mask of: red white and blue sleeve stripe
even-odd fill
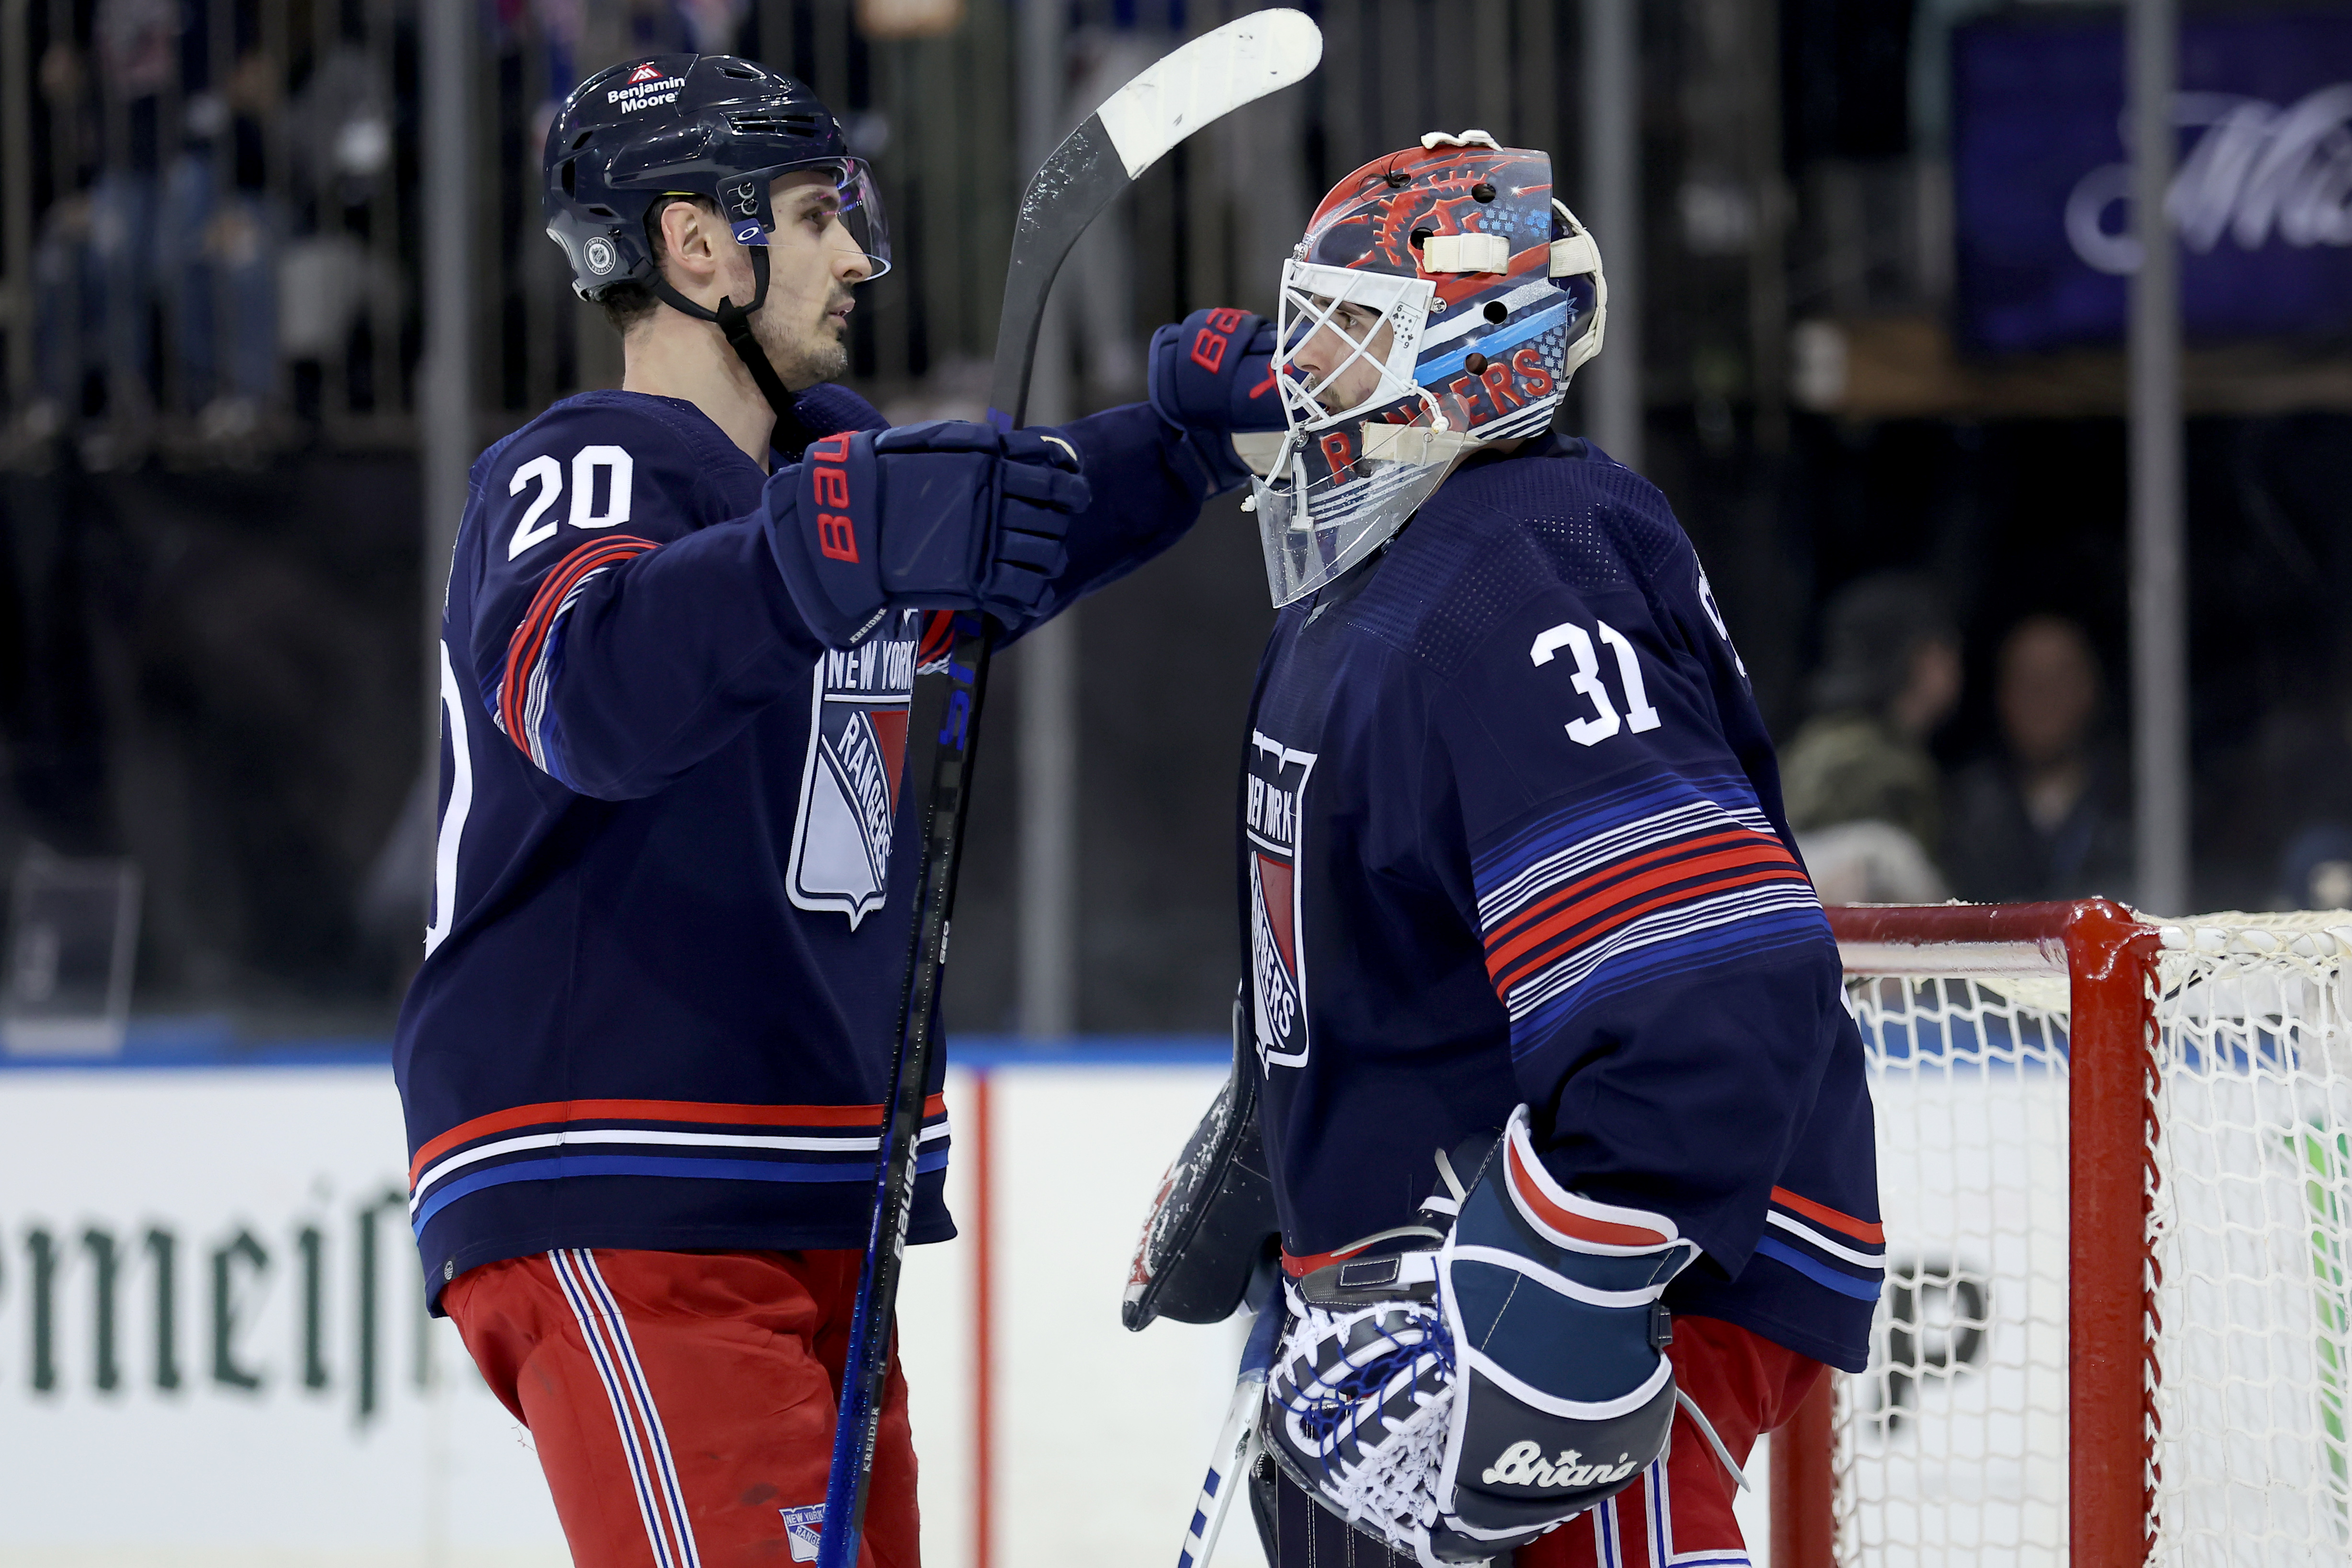
[[[1748,956],[1828,940],[1827,923],[1807,876],[1760,809],[1744,778],[1694,779],[1673,774],[1554,812],[1473,859],[1489,979],[1509,1016],[1515,1054],[1523,1054],[1572,1023],[1589,1007],[1635,987],[1653,986]]]
[[[1817,1284],[1856,1300],[1875,1302],[1884,1279],[1885,1250],[1884,1226],[1853,1216],[1776,1184],[1767,1214],[1767,1229],[1756,1247],[1756,1253],[1789,1267]]]
[[[538,767],[568,786],[572,783],[563,768],[560,729],[549,699],[561,668],[565,623],[588,585],[623,563],[657,548],[654,541],[622,534],[582,545],[559,560],[544,577],[517,626],[487,697],[493,721]]]
[[[882,1106],[788,1106],[626,1100],[582,1100],[526,1105],[475,1118],[428,1141],[414,1155],[409,1173],[411,1221],[419,1234],[439,1211],[479,1191],[517,1183],[597,1176],[659,1177],[676,1180],[871,1184],[883,1126]],[[943,1096],[929,1096],[918,1144],[918,1173],[941,1170],[948,1162],[950,1128]]]

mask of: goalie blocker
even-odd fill
[[[1663,1215],[1595,1202],[1559,1187],[1537,1158],[1522,1105],[1465,1192],[1442,1160],[1448,1190],[1423,1205],[1424,1222],[1458,1208],[1450,1226],[1412,1226],[1370,1244],[1402,1250],[1354,1256],[1306,1275],[1289,1293],[1293,1321],[1269,1385],[1266,1447],[1288,1476],[1331,1511],[1422,1563],[1482,1563],[1524,1544],[1631,1485],[1664,1449],[1677,1402],[1674,1372],[1663,1352],[1673,1335],[1660,1295],[1698,1252]]]
[[[1441,1306],[1458,1349],[1457,1399],[1438,1494],[1445,1524],[1489,1550],[1518,1543],[1623,1488],[1663,1448],[1675,1405],[1674,1373],[1662,1352],[1671,1338],[1670,1316],[1660,1300],[1667,1283],[1698,1255],[1663,1215],[1595,1202],[1559,1187],[1538,1158],[1521,1105],[1470,1194],[1436,1262]]]

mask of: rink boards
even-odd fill
[[[152,1563],[552,1564],[565,1561],[525,1435],[478,1383],[448,1324],[423,1321],[402,1194],[398,1104],[380,1063],[322,1068],[0,1068],[0,1561],[27,1568]],[[975,1115],[975,1072],[960,1066],[948,1085],[956,1148],[950,1185],[963,1239],[910,1255],[903,1330],[923,1468],[926,1559],[937,1568],[974,1563],[978,1232],[985,1220],[992,1262],[992,1562],[1039,1566],[1172,1561],[1225,1396],[1239,1326],[1118,1329],[1116,1306],[1141,1205],[1221,1077],[1217,1045],[961,1052],[989,1068],[986,1128]],[[1844,1385],[1877,1516],[1853,1516],[1871,1563],[2056,1563],[2064,1510],[2065,1187],[2063,1073],[2027,1068],[1946,1071],[1926,1058],[1876,1080],[1892,1285],[1880,1310],[1873,1371]],[[2270,1546],[2335,1528],[2322,1365],[2330,1341],[2309,1222],[2314,1187],[2341,1189],[2342,1163],[2314,1171],[2288,1131],[2327,1115],[2243,1074],[2174,1087],[2176,1134],[2215,1173],[2185,1205],[2168,1285],[2189,1328],[2164,1396],[2182,1506]],[[173,1387],[161,1386],[157,1307],[169,1256]],[[1219,1552],[1225,1568],[1258,1562],[1245,1525]],[[971,1184],[984,1137],[993,1180],[984,1214]]]
[[[396,1097],[381,1061],[331,1067],[0,1068],[0,1561],[15,1568],[294,1568],[560,1564],[568,1561],[527,1436],[475,1376],[450,1324],[425,1319],[402,1188],[404,1142]],[[1139,1213],[1166,1162],[1222,1080],[1222,1046],[1188,1042],[1127,1052],[1065,1051],[1050,1066],[999,1065],[990,1074],[994,1447],[992,1561],[1040,1565],[1173,1562],[1228,1394],[1240,1326],[1159,1325],[1138,1336],[1118,1326],[1120,1289]],[[949,1191],[965,1237],[909,1253],[901,1324],[922,1472],[926,1563],[964,1568],[975,1562],[974,1192],[973,1073],[959,1068],[947,1087],[957,1142]],[[1220,1565],[1259,1563],[1246,1524],[1219,1552]]]

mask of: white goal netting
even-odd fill
[[[2212,915],[2166,926],[2153,978],[2157,1019],[2154,1237],[2156,1563],[2168,1565],[2342,1564],[2352,1559],[2352,1451],[2346,1428],[2352,1368],[2352,1028],[2344,973],[2352,963],[2352,915]],[[2067,1560],[2068,983],[2061,973],[1975,973],[1956,964],[1948,974],[1849,973],[1848,995],[1870,1054],[1889,1267],[1865,1373],[1836,1380],[1835,1538],[1842,1565],[2058,1564]]]

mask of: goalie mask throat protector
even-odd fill
[[[1552,198],[1549,157],[1540,152],[1499,147],[1484,131],[1425,135],[1422,144],[1363,165],[1328,194],[1282,273],[1275,372],[1286,421],[1284,443],[1252,493],[1276,607],[1319,589],[1380,549],[1478,443],[1538,434],[1547,427],[1574,371],[1601,349],[1606,291],[1597,246],[1570,212]],[[1343,405],[1335,389],[1364,367],[1377,372],[1368,390]]]
[[[543,155],[543,206],[548,235],[566,252],[578,297],[593,302],[622,283],[643,283],[673,310],[717,324],[780,417],[793,400],[753,336],[749,319],[765,304],[769,285],[769,244],[777,224],[771,199],[772,182],[788,173],[821,169],[834,186],[832,222],[865,258],[869,281],[889,269],[890,247],[882,205],[869,168],[852,154],[835,118],[803,83],[744,58],[678,54],[632,58],[593,76],[576,88],[550,128]],[[712,310],[679,294],[662,275],[646,232],[646,216],[664,197],[706,197],[724,215],[735,240],[750,248],[756,291],[748,305],[727,300]]]

